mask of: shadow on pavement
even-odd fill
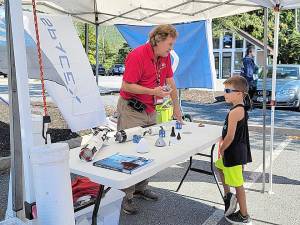
[[[150,188],[160,195],[160,199],[156,202],[151,202],[139,199],[133,199],[137,204],[139,211],[138,215],[129,216],[121,212],[120,225],[160,225],[158,224],[167,225],[196,225],[203,224],[206,219],[215,211],[215,208],[197,201],[167,190],[156,188]]]

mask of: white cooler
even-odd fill
[[[101,199],[101,201],[98,215],[97,220],[97,225],[117,225],[119,224],[119,220],[122,201],[125,194],[124,192],[115,189],[111,189],[106,193],[105,197]],[[75,224],[78,225],[90,225],[92,221],[92,217],[94,206],[95,205],[93,205],[89,207],[79,211],[75,213]]]

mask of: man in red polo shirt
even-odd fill
[[[150,34],[148,43],[138,47],[128,54],[125,63],[125,70],[117,108],[119,116],[118,121],[118,130],[131,128],[139,126],[155,124],[156,118],[155,105],[160,102],[165,97],[170,96],[173,103],[174,113],[174,117],[178,120],[182,122],[182,115],[178,100],[177,92],[172,70],[171,65],[170,51],[172,50],[177,37],[177,31],[172,25],[159,25]],[[124,190],[126,194],[123,203],[123,211],[128,214],[137,214],[137,209],[133,201],[134,196],[142,198],[146,200],[158,200],[158,195],[146,188],[149,181],[145,180],[131,187]],[[162,87],[167,85],[170,87],[170,91]]]

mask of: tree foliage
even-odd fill
[[[98,40],[99,52],[98,56],[99,60],[99,63],[103,65],[106,69],[110,68],[113,64],[118,63],[123,63],[124,59],[128,53],[127,49],[128,45],[114,26],[99,26],[99,36]],[[88,57],[91,64],[96,64],[96,43],[95,26],[89,25],[88,33],[89,39],[89,46]],[[84,47],[85,41],[84,24],[79,22],[75,24],[81,41]],[[121,57],[120,55],[121,52]]]
[[[286,10],[281,12],[280,19],[279,45],[279,49],[278,62],[285,64],[293,64],[295,63],[300,64],[299,56],[300,54],[300,33],[296,30],[295,15],[295,10]],[[213,20],[213,32],[214,36],[219,36],[225,30],[239,28],[249,33],[256,38],[263,41],[264,33],[264,23],[263,25],[264,14],[263,10],[258,10],[251,12],[225,18],[219,18]],[[273,46],[274,42],[274,38],[273,34],[274,30],[274,13],[269,9],[269,16],[268,20],[269,22],[268,41],[270,46]]]
[[[123,43],[123,46],[119,49],[116,60],[117,63],[124,63],[125,59],[128,54],[132,49],[130,47],[127,43]]]

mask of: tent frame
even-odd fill
[[[174,5],[164,10],[152,8],[139,7],[129,10],[118,15],[117,14],[113,14],[96,11],[79,12],[75,13],[69,12],[54,6],[45,2],[37,2],[36,5],[44,6],[48,8],[56,11],[60,13],[66,14],[83,21],[89,23],[91,23],[95,25],[99,24],[103,24],[117,18],[121,18],[136,21],[141,21],[145,20],[162,13],[167,13],[179,15],[195,16],[195,15],[226,5],[233,6],[254,7],[263,8],[253,4],[247,4],[233,3],[237,0],[228,0],[224,2],[218,2],[207,0],[191,0],[178,4]],[[210,4],[214,5],[192,13],[185,13],[178,11],[173,11],[174,9],[190,4],[194,3],[204,4]],[[124,16],[128,14],[139,10],[143,10],[154,11],[155,13],[149,15],[141,18],[137,18],[126,16]],[[99,22],[95,19],[95,21],[91,21],[83,18],[80,16],[88,14],[93,15],[94,13],[96,19],[96,14],[97,15],[112,16],[112,18]],[[31,2],[24,2],[23,5],[31,5]],[[94,5],[96,5],[96,0],[94,0]]]

